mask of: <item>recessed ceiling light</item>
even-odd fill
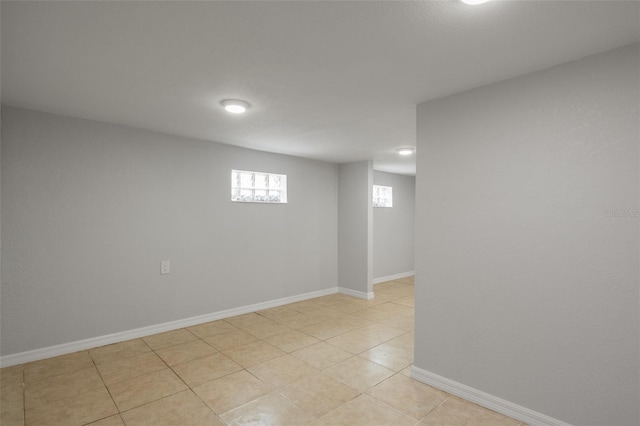
[[[477,5],[485,3],[491,0],[460,0],[464,3],[470,5]]]
[[[396,149],[396,152],[400,155],[407,156],[412,154],[415,152],[415,148],[411,147],[402,147],[404,148],[400,148]]]
[[[252,106],[247,102],[242,100],[234,99],[227,99],[222,101],[221,100],[221,104],[227,112],[238,114],[244,113],[248,109]]]

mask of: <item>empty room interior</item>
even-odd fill
[[[443,0],[439,1],[4,1],[0,2],[0,133],[0,422],[3,426],[344,425],[639,426],[640,418],[640,1]]]

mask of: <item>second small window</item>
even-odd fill
[[[373,185],[373,207],[393,207],[392,187],[386,186],[377,185]]]

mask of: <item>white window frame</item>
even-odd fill
[[[393,188],[389,186],[377,185],[373,185],[373,207],[378,208],[393,208]]]
[[[231,175],[231,202],[250,203],[273,204],[287,204],[287,175],[256,171],[238,170],[232,168]],[[256,176],[261,175],[265,177],[266,183],[264,187],[256,187]],[[257,191],[266,192],[266,199],[256,199],[256,195]],[[241,177],[238,174],[251,175],[248,183],[246,178],[243,184]],[[272,182],[277,177],[280,181],[280,186],[276,187]],[[276,191],[280,196],[276,199],[269,196]],[[250,193],[250,199],[245,199],[241,198],[243,193],[246,194]]]

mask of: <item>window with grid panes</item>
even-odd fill
[[[373,185],[373,207],[393,207],[392,187],[386,186],[377,185]]]
[[[287,175],[262,172],[236,170],[232,170],[231,196],[231,200],[235,202],[266,203],[287,203]]]

